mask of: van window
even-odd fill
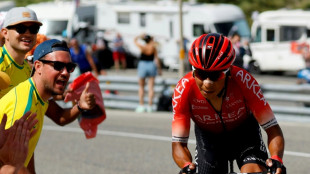
[[[141,27],[145,27],[146,25],[146,14],[144,13],[140,13],[140,25]]]
[[[275,41],[275,30],[273,29],[267,29],[267,41]]]
[[[173,38],[173,22],[171,21],[170,20],[169,25],[170,37]]]
[[[247,20],[238,20],[236,21],[232,21],[219,23],[215,23],[214,25],[216,29],[217,33],[220,33],[226,36],[230,36],[234,33],[237,32],[241,37],[245,37],[249,38],[250,36],[250,30],[248,25],[246,21]]]
[[[41,34],[48,35],[62,35],[63,31],[67,29],[67,27],[68,21],[64,21],[48,20],[43,20],[41,21],[43,25],[41,26],[39,31]],[[55,27],[56,26],[58,27]]]
[[[249,38],[250,36],[250,29],[248,23],[247,24],[246,20],[238,20],[234,22],[234,25],[237,29],[238,33],[241,37],[245,37]]]
[[[305,28],[306,27],[294,26],[281,26],[280,29],[280,41],[290,41],[299,40],[302,36],[303,32],[304,34]]]
[[[193,36],[196,37],[201,36],[199,35],[205,34],[204,27],[204,25],[202,24],[193,24]]]
[[[216,29],[217,33],[224,34],[222,35],[228,36],[229,33],[233,26],[233,22],[226,22],[224,23],[215,23],[214,25]]]
[[[118,23],[121,24],[129,24],[130,22],[130,13],[126,12],[118,12],[117,15],[118,19]]]

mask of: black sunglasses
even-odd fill
[[[37,25],[26,26],[22,24],[16,24],[18,25],[8,26],[7,29],[15,29],[19,34],[23,34],[26,33],[26,32],[28,29],[30,33],[33,34],[37,34],[40,28],[40,27],[41,26]]]
[[[208,78],[212,81],[217,81],[223,78],[224,78],[225,72],[227,71],[223,72],[225,71],[216,71],[210,72],[197,69],[195,69],[194,72],[194,76],[201,80],[204,80]]]
[[[64,68],[65,66],[67,70],[70,73],[72,73],[74,70],[76,66],[76,64],[74,63],[66,63],[58,61],[41,60],[40,60],[38,60],[44,63],[51,63],[53,64],[53,68],[58,71],[62,71]]]

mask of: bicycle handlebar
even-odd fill
[[[226,173],[229,174],[268,174],[268,172],[255,172],[253,173]]]

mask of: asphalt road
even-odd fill
[[[147,174],[151,173],[164,174],[176,174],[179,170],[172,159],[171,152],[171,127],[172,113],[166,112],[146,113],[138,114],[132,111],[122,110],[107,110],[107,118],[103,123],[99,125],[96,138],[87,140],[79,126],[77,121],[63,127],[58,126],[46,117],[43,130],[35,152],[35,163],[38,174],[139,174]],[[291,118],[278,116],[278,119],[285,135],[286,143],[284,162],[289,173],[300,174],[304,174],[309,173],[310,165],[310,138],[309,134],[310,130],[310,117]],[[193,153],[195,147],[193,131],[192,131],[189,146]]]

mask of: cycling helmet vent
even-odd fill
[[[225,70],[229,68],[233,62],[235,58],[235,52],[229,39],[226,37],[222,35],[215,33],[211,33],[209,34],[204,34],[199,37],[193,42],[190,50],[189,51],[189,63],[196,68],[208,71],[218,71]]]

